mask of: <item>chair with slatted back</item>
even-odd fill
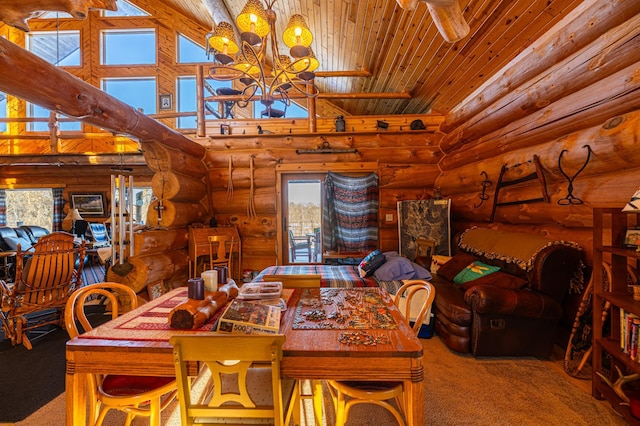
[[[191,425],[195,423],[218,424],[269,424],[279,426],[288,425],[293,418],[299,419],[298,381],[294,380],[284,380],[280,378],[280,364],[282,357],[282,346],[285,340],[284,335],[250,335],[212,334],[206,336],[182,334],[171,337],[178,385],[178,395],[182,425]],[[188,365],[195,362],[206,365],[207,369],[201,370],[201,374],[211,374],[209,385],[200,393],[192,392],[191,379],[188,374]]]
[[[262,277],[263,282],[281,282],[284,288],[321,288],[321,275],[317,274],[267,274]],[[314,409],[315,425],[322,425],[323,394],[322,389],[322,382],[319,380],[303,380],[300,385],[300,398],[303,400],[312,400]]]
[[[125,425],[129,425],[135,416],[149,417],[149,425],[154,426],[160,426],[160,411],[172,402],[177,392],[175,377],[136,376],[122,375],[104,375],[96,373],[88,375],[89,419],[92,425],[101,425],[110,409],[115,409],[125,412],[127,416]],[[103,299],[103,303],[111,307],[111,319],[116,318],[123,309],[122,306],[128,306],[132,309],[136,308],[138,304],[137,296],[132,288],[124,284],[109,282],[102,282],[86,286],[74,292],[68,300],[65,313],[65,323],[68,334],[72,339],[81,333],[92,329],[96,321],[91,322],[87,303],[99,297]]]
[[[83,262],[85,251],[84,244],[78,246],[74,242],[74,235],[64,232],[54,232],[39,238],[38,242],[26,250],[18,245],[16,255],[16,274],[15,283],[9,284],[0,280],[0,294],[2,302],[2,309],[0,313],[5,338],[10,339],[13,345],[23,344],[30,350],[32,345],[27,335],[28,332],[46,333],[42,327],[63,324],[65,306],[69,296],[75,289],[81,286]]]
[[[370,403],[384,407],[393,414],[400,426],[406,425],[406,412],[407,402],[402,382],[341,381],[328,380],[328,383],[332,396],[336,413],[336,426],[343,426],[347,421],[349,409],[354,405],[364,403]],[[425,280],[405,280],[397,292],[394,301],[407,320],[414,318],[413,332],[417,334],[429,312],[435,296],[435,287]],[[391,404],[389,400],[395,400],[396,408]],[[421,303],[415,303],[417,299]]]
[[[204,269],[212,269],[216,266],[226,266],[230,275],[231,273],[232,259],[235,242],[235,238],[225,235],[215,235],[211,236],[208,236],[209,246],[209,265]]]

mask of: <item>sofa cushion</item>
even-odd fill
[[[373,274],[379,266],[380,267],[385,261],[385,255],[379,250],[377,249],[367,255],[360,263],[358,267],[359,274],[362,279]]]
[[[479,261],[475,261],[467,266],[454,277],[453,281],[457,284],[463,284],[477,279],[481,277],[486,276],[495,272],[499,271],[499,267],[488,265]]]
[[[460,287],[465,290],[477,285],[493,285],[499,287],[511,289],[521,289],[527,286],[528,282],[525,280],[510,274],[500,271],[495,272],[465,283],[461,284]]]
[[[18,245],[20,245],[22,251],[31,251],[33,250],[31,241],[29,239],[22,237],[7,237],[4,237],[4,240],[11,250],[17,250]]]
[[[452,282],[456,275],[470,264],[477,260],[476,256],[463,252],[458,252],[448,261],[439,267],[436,273]]]

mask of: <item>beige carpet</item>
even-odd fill
[[[578,383],[562,372],[559,361],[543,361],[532,358],[490,358],[476,359],[471,356],[462,356],[449,351],[437,337],[429,340],[423,340],[425,373],[425,425],[626,425],[625,421],[616,415],[608,403],[591,398],[589,382]],[[64,393],[18,425],[32,426],[64,424]],[[396,421],[384,410],[374,405],[359,405],[352,410],[348,424],[356,426],[365,425],[393,425]],[[178,404],[174,404],[163,412],[163,425],[180,425]],[[106,426],[122,425],[123,416],[113,411],[107,416]],[[328,400],[326,405],[326,424],[332,425],[334,420],[333,410]],[[133,425],[147,425],[146,419],[136,419]],[[311,418],[305,426],[314,426]]]

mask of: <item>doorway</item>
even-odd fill
[[[322,244],[321,240],[322,230],[322,197],[324,174],[308,174],[291,174],[283,177],[282,198],[284,233],[287,250],[283,250],[285,262],[289,264],[310,263],[322,263]]]

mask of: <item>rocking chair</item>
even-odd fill
[[[84,243],[80,246],[74,245],[74,235],[64,232],[55,232],[41,237],[31,248],[25,251],[18,244],[16,256],[16,278],[13,284],[0,280],[1,311],[0,316],[5,338],[11,339],[12,345],[24,344],[27,349],[32,349],[32,345],[26,333],[47,325],[62,325],[64,321],[64,311],[67,300],[73,290],[80,287],[85,250]]]

